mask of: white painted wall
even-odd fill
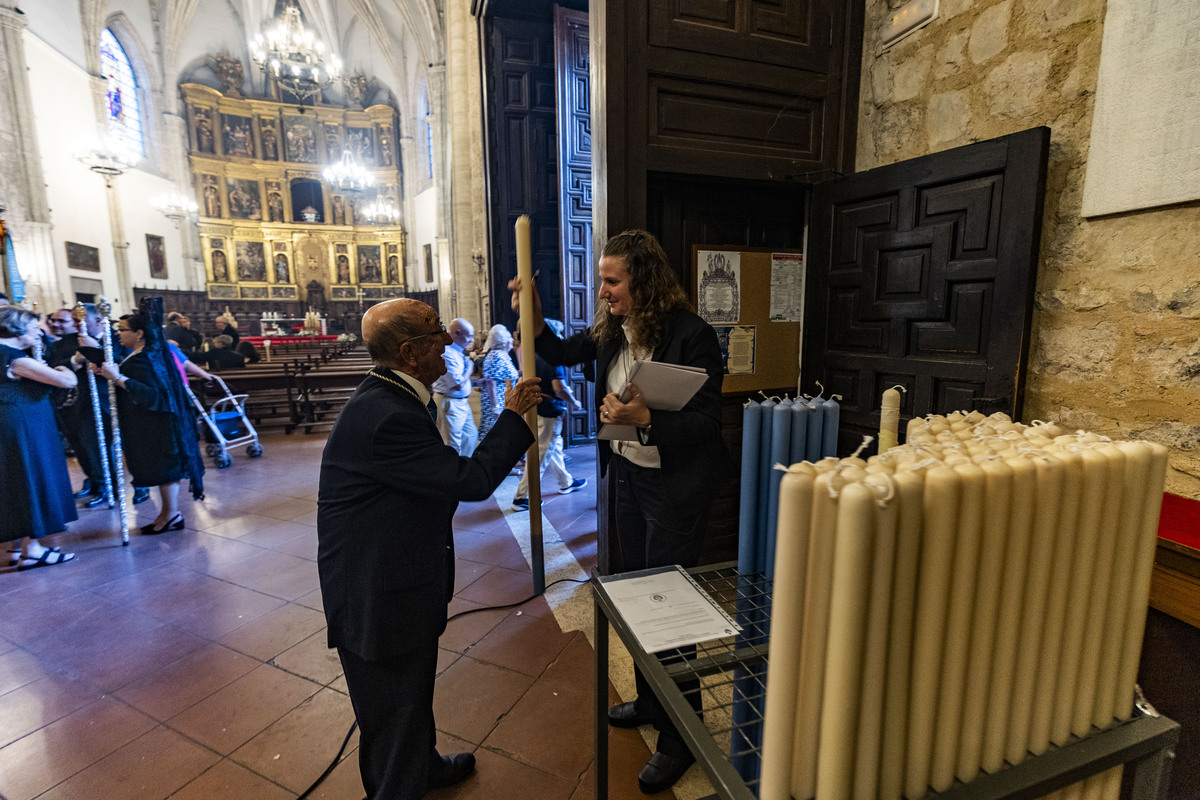
[[[416,196],[412,204],[413,212],[409,234],[411,244],[408,283],[412,290],[421,291],[430,291],[438,288],[438,275],[440,270],[438,262],[437,229],[437,194],[434,187],[430,187]],[[424,247],[427,243],[431,246],[434,259],[434,282],[425,281]]]
[[[97,131],[87,71],[59,53],[50,45],[27,31],[25,41],[35,122],[52,216],[55,265],[60,274],[66,274],[66,240],[100,248],[101,274],[70,270],[71,276],[102,280],[105,294],[117,295],[116,267],[104,180],[88,171],[73,155],[81,143]],[[171,289],[186,289],[179,231],[150,206],[151,199],[174,188],[170,181],[136,168],[117,178],[115,183],[124,219],[125,238],[129,243],[129,260],[132,285]],[[165,240],[168,280],[150,280],[145,234],[161,235]]]

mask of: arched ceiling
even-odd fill
[[[164,88],[174,85],[203,58],[225,51],[244,61],[248,94],[262,94],[262,76],[249,60],[247,43],[282,4],[282,0],[31,0],[27,9],[31,31],[92,74],[98,72],[98,32],[117,15],[142,47],[152,47],[154,52],[131,53]],[[444,62],[443,0],[297,0],[307,24],[343,61],[345,75],[361,72],[395,94],[404,116],[415,114],[417,84],[422,82],[427,66]],[[343,96],[340,85],[328,93],[333,101]]]

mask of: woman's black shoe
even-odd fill
[[[648,724],[652,721],[648,715],[637,713],[636,702],[632,701],[610,707],[607,713],[609,724],[614,727],[621,728],[633,728]]]
[[[154,524],[144,526],[140,529],[141,535],[157,535],[165,532],[182,530],[184,527],[184,521],[181,514],[176,514],[161,528],[156,528]]]
[[[654,794],[665,790],[677,783],[691,765],[695,763],[695,758],[689,753],[686,758],[680,758],[668,755],[660,751],[656,751],[639,773],[638,784],[641,791],[646,794]]]

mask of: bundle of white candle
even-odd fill
[[[915,799],[993,772],[1131,716],[1167,460],[1166,447],[1146,442],[1115,442],[1085,431],[1067,435],[1054,424],[1019,425],[1001,413],[986,417],[976,412],[913,420],[908,427],[908,443],[879,456],[792,464],[781,483],[761,785],[762,800]],[[1089,792],[1100,798],[1119,786],[1120,769],[1089,780]]]

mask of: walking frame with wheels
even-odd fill
[[[232,457],[229,451],[233,448],[247,445],[246,454],[253,459],[263,455],[263,448],[258,439],[258,434],[245,413],[243,402],[248,398],[247,394],[234,395],[219,376],[213,374],[213,380],[224,395],[218,398],[206,409],[188,385],[187,392],[205,426],[202,432],[207,443],[206,453],[220,470],[232,465]]]

